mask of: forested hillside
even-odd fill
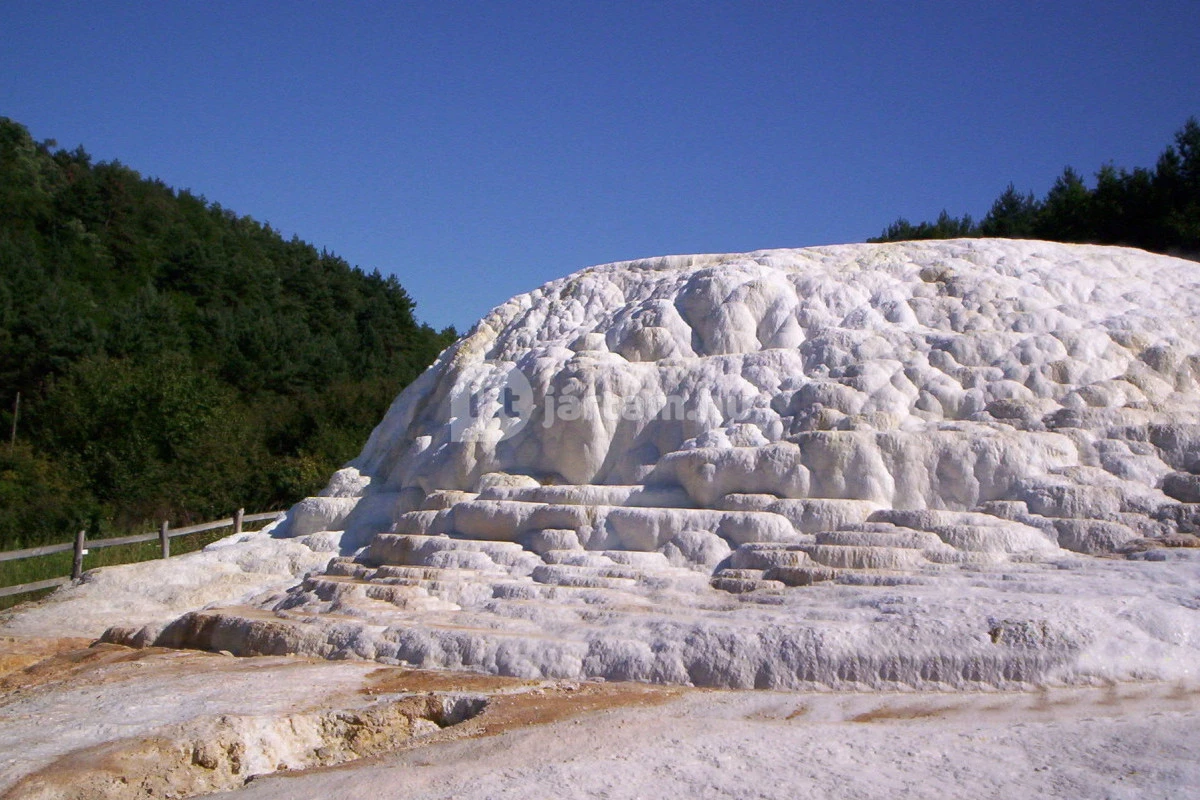
[[[1038,238],[1056,241],[1124,245],[1193,258],[1200,257],[1200,123],[1190,118],[1160,156],[1154,169],[1136,168],[1131,171],[1106,164],[1096,173],[1095,186],[1088,186],[1078,172],[1068,166],[1044,198],[1036,199],[1032,193],[1020,194],[1011,183],[978,224],[968,214],[958,219],[943,211],[936,221],[913,224],[901,217],[873,241],[974,237]]]
[[[0,490],[0,550],[68,538],[77,525],[88,526],[92,536],[149,525],[156,519],[213,518],[242,503],[253,510],[282,507],[318,489],[336,467],[355,454],[392,399],[456,336],[454,329],[438,332],[414,321],[414,303],[395,279],[354,269],[342,259],[185,191],[177,191],[116,162],[95,164],[82,148],[70,152],[34,140],[22,125],[0,117]]]

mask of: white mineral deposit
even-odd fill
[[[668,257],[590,267],[498,306],[398,397],[355,460],[266,532],[242,535],[170,561],[102,570],[6,622],[5,633],[54,630],[126,644],[197,648],[246,656],[292,654],[560,681],[598,679],[726,689],[931,691],[1110,687],[1138,681],[1191,682],[1200,666],[1200,285],[1200,263],[1130,249],[1011,240],[951,240]]]

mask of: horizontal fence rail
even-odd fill
[[[0,589],[0,597],[32,592],[55,587],[70,583],[72,579],[68,577],[61,577],[46,580],[28,583]]]
[[[276,520],[286,512],[281,511],[244,514],[240,508],[234,516],[201,524],[172,529],[167,522],[163,522],[158,532],[95,540],[86,540],[86,531],[78,531],[75,542],[0,552],[0,562],[38,557],[66,552],[74,552],[72,575],[0,588],[0,597],[8,596],[57,587],[79,579],[82,573],[83,557],[90,549],[159,541],[161,545],[161,558],[170,557],[169,542],[171,538],[229,527],[234,527],[234,535],[241,532],[244,524]]]
[[[73,550],[75,544],[69,543],[38,547],[4,552],[0,552],[0,562],[49,555],[61,552],[67,552]]]

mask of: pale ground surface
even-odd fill
[[[252,712],[268,716],[327,707],[346,695],[353,695],[376,665],[360,662],[322,662],[318,668],[302,660],[273,658],[240,661],[219,655],[184,651],[136,651],[112,647],[71,652],[28,673],[20,671],[0,676],[0,786],[12,785],[15,779],[50,764],[69,753],[106,742],[144,736],[160,728],[199,717]],[[0,639],[0,649],[11,653],[26,641]]]
[[[134,649],[83,640],[0,637],[0,798],[117,798],[195,796],[241,785],[253,776],[330,765],[465,736],[486,736],[591,710],[660,703],[681,693],[681,689],[634,684],[582,684],[565,682],[532,682],[481,675],[405,670],[362,661],[336,662],[290,657],[235,658],[224,655],[156,648]]]
[[[0,636],[99,637],[109,626],[150,624],[168,620],[183,612],[215,603],[227,604],[274,587],[281,590],[295,583],[305,572],[323,567],[330,559],[329,545],[315,542],[309,547],[305,539],[289,540],[274,539],[265,531],[228,537],[200,551],[171,558],[167,561],[156,560],[86,571],[81,584],[64,586],[39,603],[28,603],[0,614]]]
[[[7,638],[0,642],[0,786],[0,798],[115,798],[200,796],[226,787],[228,796],[276,800],[355,797],[406,798],[984,798],[1187,798],[1200,788],[1200,686],[1161,683],[1033,692],[939,693],[810,693],[717,691],[609,683],[528,682],[487,676],[380,668],[377,664],[270,657],[238,659],[212,654],[111,646]],[[405,728],[362,760],[316,755],[317,748],[335,748],[345,743],[313,736],[302,721],[332,710],[339,714],[426,695],[484,698],[490,704],[476,716],[454,725]],[[216,742],[220,765],[197,764],[196,747]],[[242,759],[236,774],[224,762],[232,753]],[[338,766],[304,770],[305,765],[340,762]]]
[[[993,798],[1187,798],[1200,793],[1200,713],[1194,696],[1175,698],[1168,689],[1156,686],[1112,692],[1051,692],[1044,695],[820,695],[731,692],[692,695],[658,708],[614,710],[483,739],[464,740],[319,773],[258,781],[229,795],[250,800],[363,796],[451,799],[586,797],[619,798]]]

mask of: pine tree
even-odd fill
[[[1069,165],[1057,179],[1042,203],[1034,225],[1034,234],[1040,238],[1068,242],[1089,242],[1095,238],[1092,212],[1091,193],[1081,176]]]
[[[1040,207],[1032,192],[1025,194],[1018,193],[1011,182],[1004,192],[997,199],[979,226],[980,235],[990,237],[1025,238],[1033,236],[1035,221]]]

